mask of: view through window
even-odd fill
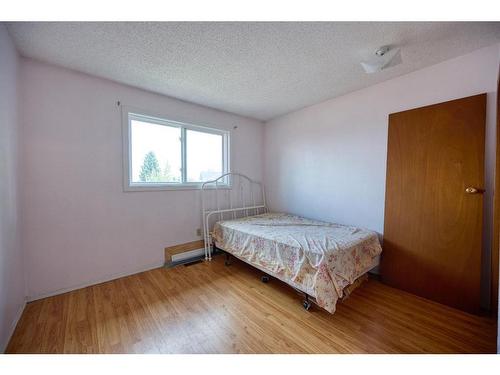
[[[179,185],[191,185],[214,179],[228,172],[228,132],[162,120],[135,114],[129,114],[129,177],[129,186]]]
[[[223,136],[219,134],[213,134],[190,130],[186,130],[187,177],[187,181],[192,182],[212,180],[223,174],[223,156],[221,152],[223,145]]]

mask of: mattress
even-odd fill
[[[343,297],[344,289],[378,264],[382,249],[376,232],[348,226],[318,221],[281,213],[269,213],[239,219],[218,221],[214,226],[213,237],[217,247],[287,283],[293,287],[314,297],[318,305],[331,313],[335,311],[337,300]]]

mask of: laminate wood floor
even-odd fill
[[[274,279],[267,284],[260,282],[260,272],[235,259],[230,267],[224,267],[223,257],[218,256],[213,261],[168,269],[160,268],[30,303],[26,307],[7,349],[7,353],[491,353],[495,352],[496,326],[494,319],[475,316],[429,301],[390,287],[371,279],[355,290],[347,300],[338,303],[336,313],[332,315],[315,306],[306,312],[301,305],[302,297],[289,287]]]

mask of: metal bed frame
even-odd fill
[[[215,222],[227,219],[236,219],[266,213],[268,212],[264,187],[262,183],[251,179],[245,175],[234,172],[224,174],[213,180],[204,182],[201,187],[202,207],[202,214],[204,238],[205,261],[212,261],[212,254],[214,249],[223,251],[226,255],[225,265],[230,265],[229,259],[231,254],[226,251],[215,247],[212,238],[212,230]],[[308,311],[311,306],[311,302],[315,302],[314,298],[306,293],[295,289],[306,297],[303,303],[303,307]],[[267,273],[260,279],[266,284],[269,280],[269,276]]]
[[[257,215],[261,213],[268,213],[267,209],[264,188],[262,183],[255,181],[244,175],[239,173],[232,172],[224,174],[213,180],[204,182],[201,186],[203,226],[204,232],[205,260],[211,261],[212,250],[211,229],[215,221],[224,220],[228,215],[233,219]],[[255,191],[258,188],[260,196],[256,196]]]

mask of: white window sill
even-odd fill
[[[124,192],[137,192],[160,191],[183,190],[201,190],[202,183],[194,183],[192,184],[131,184],[124,187]],[[232,185],[224,184],[219,184],[217,189],[230,189]],[[211,189],[216,189],[215,184],[210,184],[204,188]]]

